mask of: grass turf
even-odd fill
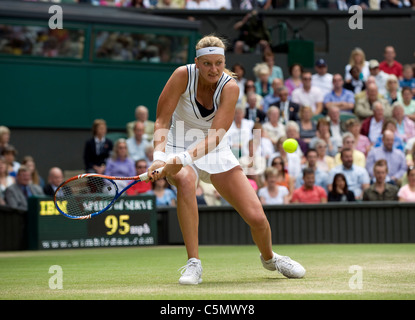
[[[259,260],[259,254],[255,246],[201,246],[200,253],[204,270],[203,283],[197,286],[182,286],[178,284],[179,273],[177,269],[184,265],[187,259],[184,247],[167,247],[111,248],[46,251],[0,252],[0,300],[63,299],[90,299],[94,300],[109,299],[175,300],[210,299],[220,300],[321,299],[329,300],[336,299],[415,299],[415,244],[379,244],[335,245],[286,245],[273,247],[279,254],[287,255],[303,264],[307,271],[306,277],[302,279],[287,279],[278,273],[264,270]],[[49,289],[49,280],[54,274],[49,273],[49,268],[53,265],[59,265],[63,272],[63,289]],[[349,287],[349,281],[353,274],[348,271],[353,264],[362,267],[362,289],[353,289]]]

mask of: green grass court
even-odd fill
[[[164,300],[221,299],[236,300],[312,299],[415,299],[415,244],[394,244],[332,245],[290,245],[274,246],[274,250],[280,254],[287,255],[303,264],[307,271],[305,279],[287,279],[278,273],[263,269],[259,259],[259,254],[255,246],[201,246],[200,253],[204,270],[203,283],[197,286],[182,286],[178,284],[179,273],[177,270],[186,263],[187,257],[183,246],[161,247],[80,249],[76,250],[7,252],[0,252],[0,300],[60,299],[93,300],[111,299]],[[49,272],[49,268],[55,264],[62,268],[62,289],[50,289],[48,280],[56,274]],[[362,289],[354,288],[357,282],[352,281],[352,289],[349,285],[350,279],[357,273],[349,273],[349,268],[355,264],[361,267]]]

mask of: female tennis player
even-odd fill
[[[198,284],[202,282],[202,268],[198,250],[198,208],[196,200],[196,187],[199,179],[213,184],[222,197],[228,201],[248,224],[254,241],[260,252],[260,258],[264,267],[269,270],[277,270],[285,276],[291,278],[302,278],[306,271],[300,264],[286,257],[273,253],[270,226],[257,195],[239,165],[224,137],[233,120],[236,103],[239,95],[239,87],[225,67],[225,46],[222,40],[215,36],[206,36],[197,43],[195,63],[177,68],[167,82],[159,98],[156,115],[154,143],[154,161],[148,170],[149,178],[156,179],[167,176],[168,181],[177,188],[177,210],[178,218],[188,256],[187,264],[182,268],[179,284]],[[155,170],[165,165],[161,173]]]

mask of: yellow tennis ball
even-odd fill
[[[288,139],[286,139],[283,144],[283,148],[286,152],[291,153],[295,152],[296,151],[298,146],[298,142],[294,139],[290,138]]]

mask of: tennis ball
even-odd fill
[[[283,148],[286,152],[291,153],[295,152],[296,151],[298,146],[298,142],[294,139],[290,138],[288,139],[286,139],[283,144]]]

